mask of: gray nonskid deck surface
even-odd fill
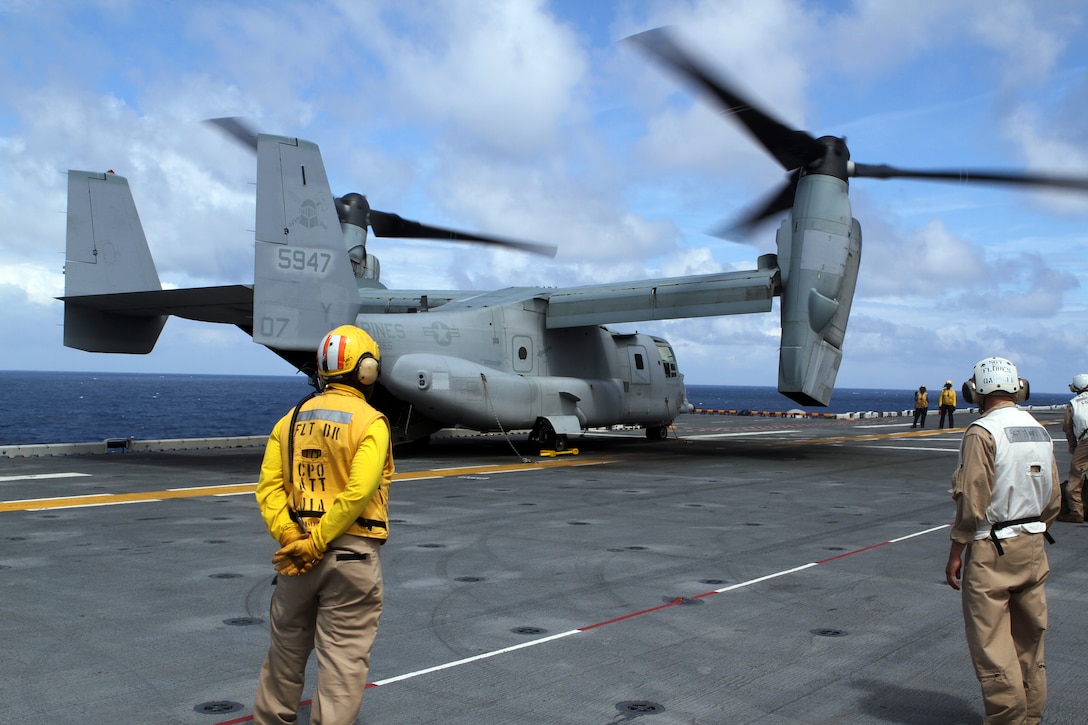
[[[947,491],[961,432],[911,434],[908,423],[684,417],[677,430],[681,439],[650,443],[635,433],[579,440],[580,456],[551,459],[564,463],[606,459],[609,463],[503,472],[477,469],[446,477],[393,482],[391,540],[382,553],[387,598],[359,723],[538,723],[671,725],[675,723],[974,723],[981,720],[981,701],[963,637],[959,595],[942,582],[953,507]],[[0,723],[246,723],[265,649],[274,542],[265,534],[252,493],[82,507],[0,511],[4,657],[0,659]],[[259,449],[16,459],[1,464],[0,501],[250,484],[257,480]],[[1051,557],[1048,724],[1082,722],[1088,623],[1088,575],[1081,563],[1088,548],[1088,526],[1057,523]],[[519,464],[505,441],[456,439],[398,459],[399,473],[457,466]],[[56,473],[85,473],[78,478],[24,478]],[[1058,441],[1059,468],[1067,469],[1064,441]]]

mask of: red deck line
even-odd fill
[[[421,669],[414,673],[409,673],[388,679],[400,681],[441,669],[446,669],[459,663],[464,664],[491,656],[555,640],[570,635],[588,631],[680,605],[687,599],[701,599],[763,582],[777,577],[835,561],[949,527],[951,525],[947,524],[910,534],[888,541],[881,542],[814,562],[756,578],[720,589],[707,592],[689,597],[679,597],[667,603],[577,628],[568,632],[549,636],[512,647],[502,648],[493,652],[469,657],[454,663]],[[253,720],[253,715],[243,717],[218,723],[215,725],[237,725]],[[379,686],[378,682],[371,682],[366,684],[366,690]],[[300,707],[310,705],[313,700],[307,700],[300,703]]]

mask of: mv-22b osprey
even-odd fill
[[[219,125],[258,151],[254,284],[162,290],[126,179],[112,174],[69,171],[64,345],[93,352],[149,353],[169,315],[236,325],[301,371],[312,373],[315,347],[327,330],[350,322],[368,331],[380,344],[383,364],[373,402],[389,416],[397,443],[424,439],[439,428],[458,427],[480,431],[530,430],[530,441],[559,450],[584,429],[624,424],[644,427],[648,438],[663,440],[674,417],[691,409],[671,345],[660,337],[612,331],[605,324],[771,311],[773,297],[782,298],[778,391],[802,405],[826,405],[831,400],[860,262],[862,230],[851,214],[847,179],[851,176],[962,179],[1087,189],[1088,180],[983,172],[912,171],[852,163],[843,138],[813,136],[780,124],[693,61],[662,28],[633,37],[635,43],[717,98],[790,173],[786,185],[742,223],[746,225],[788,210],[777,234],[777,253],[759,257],[756,270],[563,288],[511,288],[495,291],[388,290],[380,281],[377,259],[366,251],[368,226],[379,236],[437,238],[497,244],[554,256],[555,248],[426,226],[371,208],[361,194],[333,197],[317,144],[294,138],[251,134],[235,121],[220,119]]]

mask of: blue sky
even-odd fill
[[[129,179],[163,282],[176,288],[252,282],[254,160],[200,121],[216,116],[244,116],[265,132],[299,136],[320,143],[334,192],[364,192],[375,207],[420,221],[556,243],[561,248],[555,260],[435,243],[372,240],[388,286],[480,289],[527,285],[556,286],[754,268],[757,255],[774,251],[774,222],[732,242],[708,234],[758,200],[784,178],[779,166],[713,106],[620,39],[653,26],[673,25],[689,47],[783,121],[814,134],[847,136],[854,160],[913,168],[983,167],[1088,174],[1088,13],[1081,0],[919,0],[915,2],[673,1],[270,2],[67,2],[0,0],[0,252],[0,369],[290,374],[288,366],[235,329],[171,319],[150,356],[97,355],[65,349],[61,342],[66,170],[113,170]],[[994,353],[1010,357],[1038,391],[1062,392],[1073,373],[1088,371],[1084,326],[1088,295],[1088,196],[999,189],[984,186],[862,179],[851,182],[851,203],[864,231],[862,265],[838,385],[906,389],[965,379],[975,361]],[[619,326],[662,335],[672,341],[689,383],[775,385],[778,327],[776,313]]]

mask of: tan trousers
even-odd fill
[[[318,672],[310,716],[312,725],[349,725],[355,722],[361,706],[368,673],[371,649],[377,631],[383,604],[382,581],[378,540],[345,535],[334,540],[322,560],[308,573],[295,577],[278,576],[270,608],[271,644],[262,668],[254,706],[254,722],[260,725],[295,723],[303,690],[306,664],[311,651],[316,651]],[[358,554],[365,554],[367,559],[359,560]]]
[[[1088,470],[1088,441],[1084,441],[1078,444],[1072,455],[1067,488],[1069,508],[1070,512],[1083,518],[1085,513],[1083,498],[1084,477]]]
[[[1047,690],[1044,655],[1044,637],[1047,624],[1045,581],[1050,572],[1042,534],[1022,534],[1002,541],[1005,554],[1000,557],[993,542],[987,539],[975,541],[968,547],[963,577],[962,603],[967,641],[985,703],[985,724],[1012,723],[1039,724],[1046,704]]]

